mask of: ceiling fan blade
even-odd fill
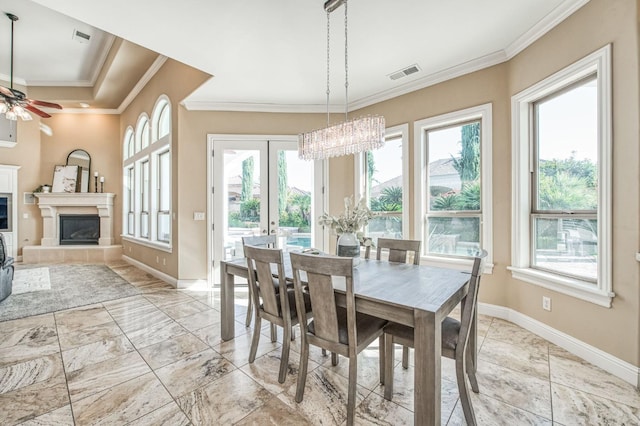
[[[29,104],[27,104],[23,107],[27,110],[38,115],[39,116],[43,118],[49,118],[52,116],[45,112],[38,109]]]
[[[14,94],[13,93],[9,88],[2,86],[0,86],[0,94],[1,94],[5,97],[11,98],[15,98]]]
[[[63,109],[61,105],[54,103],[43,101],[37,100],[27,99],[25,100],[29,102],[29,104],[34,105],[51,108],[59,109]]]

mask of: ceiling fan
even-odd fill
[[[49,108],[62,109],[62,107],[58,104],[44,101],[29,99],[23,92],[13,88],[13,48],[14,24],[19,18],[15,15],[7,12],[6,15],[11,21],[11,34],[10,77],[10,87],[0,86],[0,97],[4,101],[0,103],[0,114],[5,114],[6,118],[10,120],[17,120],[18,117],[25,121],[33,119],[27,110],[43,118],[48,118],[52,116],[36,107],[45,107]]]

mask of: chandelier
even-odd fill
[[[348,119],[348,37],[347,0],[327,0],[324,5],[327,16],[327,86],[326,93],[327,115],[327,127],[310,131],[298,135],[299,142],[298,146],[299,158],[306,160],[318,160],[333,157],[354,154],[379,148],[384,145],[385,137],[385,118],[377,115],[368,115],[353,119]],[[330,125],[329,101],[330,91],[330,78],[329,74],[330,56],[330,14],[344,3],[345,15],[344,19],[345,33],[345,121],[334,125]]]

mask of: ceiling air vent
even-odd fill
[[[416,64],[407,67],[403,69],[388,75],[388,77],[392,80],[396,80],[407,76],[420,71],[420,67]]]
[[[89,42],[91,37],[90,35],[74,29],[73,35],[72,38],[80,43],[87,43]]]

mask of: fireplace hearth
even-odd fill
[[[100,217],[97,215],[59,215],[60,227],[59,241],[60,245],[98,245],[100,233]]]

